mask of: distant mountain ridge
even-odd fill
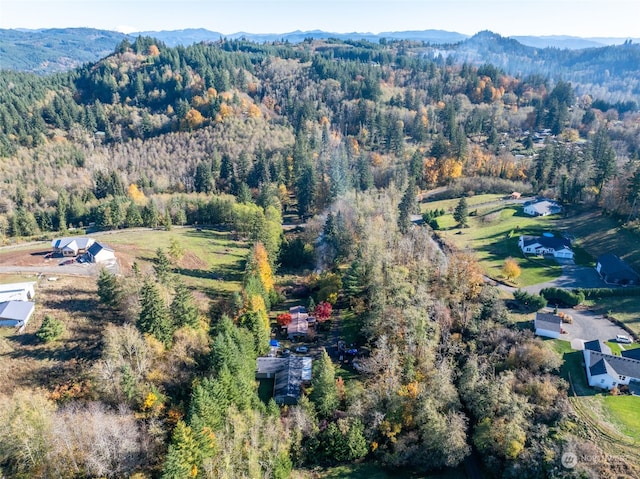
[[[88,62],[94,62],[112,53],[117,44],[126,38],[132,40],[141,35],[157,38],[168,46],[187,45],[204,41],[216,41],[222,38],[235,39],[244,38],[251,41],[262,42],[280,41],[297,43],[309,38],[315,39],[362,40],[378,43],[382,38],[423,42],[430,45],[447,45],[446,50],[450,55],[452,46],[458,44],[457,53],[466,52],[464,57],[471,61],[480,61],[476,57],[483,55],[482,49],[486,48],[495,55],[496,41],[510,41],[509,47],[503,47],[503,53],[526,55],[534,51],[526,48],[569,50],[598,48],[603,46],[625,43],[626,38],[582,38],[567,36],[530,36],[502,37],[496,34],[491,38],[475,35],[471,37],[460,33],[441,30],[405,31],[373,33],[336,33],[319,30],[261,34],[242,32],[227,35],[201,28],[166,31],[150,31],[125,34],[118,32],[86,28],[57,28],[40,30],[0,29],[0,69],[23,71],[45,74],[69,70]],[[497,63],[508,70],[508,66],[503,59]],[[630,39],[637,43],[640,39]],[[484,61],[495,61],[488,58]]]

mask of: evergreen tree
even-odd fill
[[[411,225],[411,215],[419,211],[417,203],[417,189],[413,177],[409,182],[401,201],[399,205],[398,224],[399,229],[403,234],[408,232]]]
[[[313,365],[312,392],[310,398],[315,405],[317,410],[321,417],[327,418],[332,416],[339,404],[338,392],[336,385],[335,368],[331,360],[326,351],[323,351],[320,359],[316,360]]]
[[[170,275],[172,270],[171,267],[171,262],[169,258],[165,252],[162,248],[158,248],[156,252],[156,256],[153,267],[154,271],[159,282],[165,284],[169,281]]]
[[[466,197],[462,197],[459,201],[454,211],[453,218],[458,223],[459,227],[464,228],[462,227],[467,227],[468,215],[468,207]]]
[[[182,281],[178,281],[175,287],[175,295],[170,306],[170,311],[175,327],[179,328],[183,326],[188,326],[196,329],[198,325],[198,311],[194,303],[194,299],[192,294],[187,287]]]
[[[191,428],[182,421],[178,421],[172,435],[172,439],[165,461],[162,479],[181,479],[193,477],[197,476],[198,466],[201,460],[199,446],[195,436]]]
[[[118,305],[121,294],[120,288],[118,284],[116,276],[110,273],[105,268],[101,268],[97,282],[98,290],[98,295],[102,303],[110,307],[115,307]]]
[[[608,180],[615,176],[617,170],[615,153],[611,144],[607,130],[603,127],[598,130],[593,139],[592,144],[592,155],[595,169],[594,182],[598,190],[598,197],[602,195],[602,190]]]
[[[138,205],[133,201],[131,201],[127,208],[124,222],[126,227],[130,228],[142,226],[143,220]]]
[[[174,329],[168,310],[162,298],[157,284],[148,278],[143,284],[140,293],[140,298],[141,308],[137,326],[143,333],[147,333],[151,335],[168,347],[171,346]]]

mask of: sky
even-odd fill
[[[586,37],[640,37],[640,0],[340,0],[265,0],[261,1],[235,0],[0,0],[0,28],[45,28],[88,27],[126,32],[204,28],[226,34],[239,32],[258,33],[283,33],[299,30],[306,31],[316,29],[339,33],[354,32],[368,32],[375,33],[395,31],[437,29],[457,32],[470,35],[482,30],[490,30],[505,36],[530,35],[568,35]]]

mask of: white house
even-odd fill
[[[96,263],[100,263],[107,262],[115,260],[115,254],[114,250],[103,244],[96,242],[94,242],[88,249],[86,254],[90,262]]]
[[[554,338],[556,339],[560,337],[562,333],[562,319],[558,316],[554,314],[537,312],[534,320],[535,334],[539,336]]]
[[[571,248],[571,241],[566,238],[553,236],[549,232],[541,236],[532,236],[524,235],[519,237],[518,246],[525,254],[544,255],[551,255],[556,258],[565,259],[574,259],[574,253]]]
[[[27,324],[33,313],[35,308],[35,303],[28,301],[8,301],[0,303],[0,326],[17,327],[21,327]]]
[[[524,213],[531,216],[547,216],[547,215],[560,213],[562,211],[562,207],[557,203],[553,201],[547,200],[542,200],[535,202],[531,203],[524,206]]]
[[[600,340],[585,342],[583,352],[587,377],[590,386],[609,390],[620,385],[627,385],[631,382],[640,382],[640,360],[632,357],[612,355],[609,347]]]
[[[88,237],[71,237],[67,238],[60,238],[52,240],[51,245],[53,251],[67,257],[74,257],[87,252],[91,245],[95,243],[95,239]]]
[[[8,301],[27,301],[33,299],[35,296],[35,290],[34,288],[35,282],[25,282],[21,283],[0,284],[0,303]]]

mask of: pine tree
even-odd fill
[[[110,307],[117,307],[121,295],[121,291],[117,282],[117,278],[112,274],[108,272],[105,268],[101,268],[97,282],[98,290],[98,295],[102,303]]]
[[[331,360],[326,351],[323,351],[321,358],[315,361],[313,366],[312,391],[310,398],[313,401],[320,416],[327,418],[333,414],[339,403],[336,384],[335,368]]]
[[[183,479],[197,476],[197,469],[201,459],[197,440],[191,428],[182,421],[178,421],[172,435],[172,442],[169,447],[164,466],[162,479]]]
[[[187,287],[182,281],[178,281],[175,287],[175,295],[170,306],[170,310],[174,325],[178,328],[184,326],[188,326],[194,328],[198,327],[198,312],[196,307],[194,304],[194,299],[192,294]]]
[[[465,197],[462,197],[455,208],[453,216],[454,220],[458,223],[459,227],[464,228],[462,227],[467,227],[468,213],[468,207],[467,202]]]
[[[398,226],[402,234],[407,233],[411,225],[411,215],[418,211],[417,201],[416,199],[417,191],[415,183],[411,178],[399,205]]]
[[[169,281],[171,270],[171,262],[170,260],[162,248],[157,248],[155,262],[153,266],[154,271],[159,282],[165,284]]]
[[[171,345],[174,329],[169,313],[160,293],[158,286],[151,280],[147,278],[142,287],[140,293],[141,310],[137,325],[140,330],[144,333],[148,333],[168,347]]]
[[[615,153],[611,145],[607,130],[604,128],[600,128],[593,139],[592,148],[592,156],[594,161],[595,171],[594,182],[598,190],[598,198],[602,194],[602,190],[608,180],[612,178],[616,173],[616,160]]]

